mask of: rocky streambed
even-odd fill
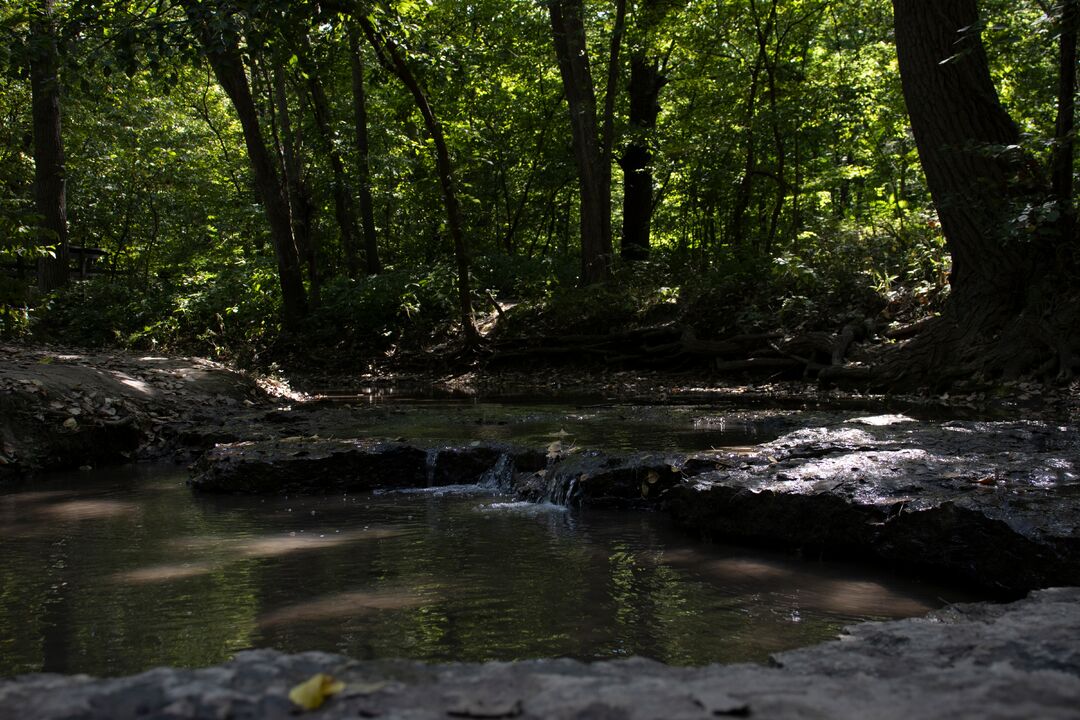
[[[1080,437],[1075,424],[1046,421],[918,420],[901,415],[816,413],[777,427],[765,443],[692,452],[602,452],[556,436],[546,443],[478,440],[461,443],[351,435],[355,413],[347,405],[291,402],[224,376],[221,368],[159,365],[143,375],[82,361],[42,383],[58,363],[21,360],[0,370],[5,418],[0,479],[24,477],[27,469],[79,465],[89,452],[95,461],[166,455],[197,459],[191,484],[195,492],[260,494],[329,493],[480,482],[530,501],[663,511],[695,535],[828,555],[866,557],[902,570],[947,577],[1009,600],[1035,593],[1010,605],[982,604],[953,608],[926,619],[856,626],[844,641],[779,655],[773,668],[739,665],[677,670],[643,660],[582,665],[566,661],[444,666],[352,662],[338,656],[246,653],[224,666],[195,671],[162,669],[120,680],[33,675],[0,684],[0,717],[271,717],[296,711],[286,697],[288,687],[319,671],[345,680],[345,690],[319,711],[330,717],[868,717],[1080,717],[1080,591],[1047,587],[1080,585]]]
[[[239,493],[317,493],[486,482],[523,499],[574,505],[657,509],[668,513],[689,530],[705,537],[792,548],[803,552],[879,559],[905,569],[942,575],[1007,596],[1054,585],[1080,585],[1080,437],[1074,427],[1037,422],[918,421],[899,415],[864,416],[799,429],[760,445],[686,454],[668,453],[615,454],[567,448],[558,440],[543,448],[487,443],[436,446],[361,439],[288,438],[219,444],[200,458],[191,484],[196,491]]]

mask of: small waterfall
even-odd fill
[[[574,472],[563,473],[554,468],[548,470],[548,481],[546,491],[541,501],[557,505],[570,506],[574,504],[579,500],[581,493],[580,480],[579,475]]]
[[[515,473],[515,461],[509,454],[503,453],[499,457],[495,464],[481,475],[478,485],[504,492],[513,490],[513,484]]]
[[[435,480],[436,468],[440,451],[438,448],[432,448],[427,451],[425,460],[426,474],[426,483],[427,487],[431,487],[435,485]]]

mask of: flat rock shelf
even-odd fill
[[[570,505],[661,509],[689,530],[706,537],[883,560],[900,567],[951,577],[1006,597],[1049,586],[1080,585],[1080,435],[1075,427],[1036,422],[919,421],[896,415],[855,417],[799,429],[763,444],[687,454],[655,453],[621,454],[568,449],[556,440],[546,450],[476,442],[462,446],[429,446],[369,440],[332,440],[297,437],[219,445],[202,456],[191,484],[199,491],[244,493],[327,492],[488,482],[527,500],[544,500]]]
[[[716,665],[698,668],[674,668],[642,659],[585,664],[567,660],[435,665],[405,662],[359,662],[326,653],[287,655],[271,651],[242,652],[232,663],[200,670],[157,669],[127,678],[98,680],[83,676],[37,675],[0,683],[0,718],[48,720],[126,718],[289,718],[298,711],[288,698],[289,689],[320,672],[345,682],[343,690],[307,716],[325,718],[551,718],[698,719],[712,717],[902,719],[915,718],[1080,718],[1080,589],[1040,590],[1024,600],[1004,605],[984,603],[955,606],[925,618],[854,626],[842,640],[777,655],[772,666]]]

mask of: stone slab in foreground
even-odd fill
[[[307,718],[379,717],[401,719],[472,718],[678,720],[722,717],[863,719],[956,718],[1080,718],[1080,588],[1038,591],[1027,599],[1007,605],[980,604],[957,606],[926,618],[854,626],[843,640],[776,656],[777,667],[745,665],[674,668],[641,659],[586,664],[565,660],[478,664],[427,665],[404,662],[359,662],[324,653],[286,655],[267,650],[242,653],[232,663],[201,670],[158,669],[127,678],[98,680],[82,676],[36,675],[0,683],[0,718],[28,720],[156,718],[290,718],[298,712],[287,698],[289,689],[321,671],[344,681],[347,688]]]

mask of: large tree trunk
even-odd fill
[[[357,153],[357,172],[358,186],[357,191],[360,208],[365,254],[366,269],[369,274],[378,274],[383,269],[379,255],[374,213],[369,155],[369,144],[364,69],[357,30],[353,25],[349,27],[350,59],[355,141]]]
[[[458,273],[459,308],[464,338],[467,346],[472,347],[479,343],[479,334],[473,320],[469,262],[459,202],[457,197],[449,151],[441,125],[438,121],[422,87],[406,62],[401,50],[394,41],[380,34],[368,18],[362,15],[357,20],[377,55],[390,71],[399,78],[413,96],[415,104],[420,111],[436,150],[437,168],[449,230],[453,244]]]
[[[297,328],[307,312],[307,300],[302,278],[298,251],[293,237],[286,191],[274,167],[271,154],[265,142],[238,44],[236,28],[215,31],[210,22],[215,19],[215,9],[206,6],[199,0],[184,0],[184,6],[188,16],[199,32],[206,56],[219,83],[232,102],[241,125],[257,191],[267,217],[278,267],[279,279],[282,291],[283,321],[286,327]]]
[[[950,299],[940,320],[880,368],[882,378],[894,384],[948,383],[973,376],[988,379],[1034,371],[1069,373],[1076,362],[1076,304],[1064,301],[1069,268],[1057,251],[1058,237],[1036,213],[1052,196],[1039,166],[1021,149],[1018,129],[1000,103],[992,82],[979,32],[980,20],[976,0],[894,0],[896,44],[904,93],[919,154],[953,262]]]
[[[660,91],[668,79],[659,72],[657,63],[648,61],[643,55],[637,54],[631,60],[631,71],[629,87],[630,105],[630,139],[619,162],[624,174],[624,200],[621,254],[624,260],[645,260],[649,255],[651,220],[653,209],[653,185],[651,139],[660,109],[658,99]]]
[[[579,176],[582,261],[581,282],[586,285],[604,281],[609,277],[612,247],[610,216],[610,186],[606,195],[603,183],[602,157],[597,128],[595,93],[588,60],[583,16],[582,0],[549,0],[549,6],[555,49],[569,109],[572,134],[572,145]]]
[[[36,210],[41,217],[41,226],[47,235],[46,242],[54,247],[53,254],[39,259],[37,271],[38,286],[41,291],[48,292],[67,285],[69,278],[69,260],[66,200],[65,162],[61,131],[60,93],[56,37],[53,14],[55,0],[38,0],[31,14],[31,81]]]

